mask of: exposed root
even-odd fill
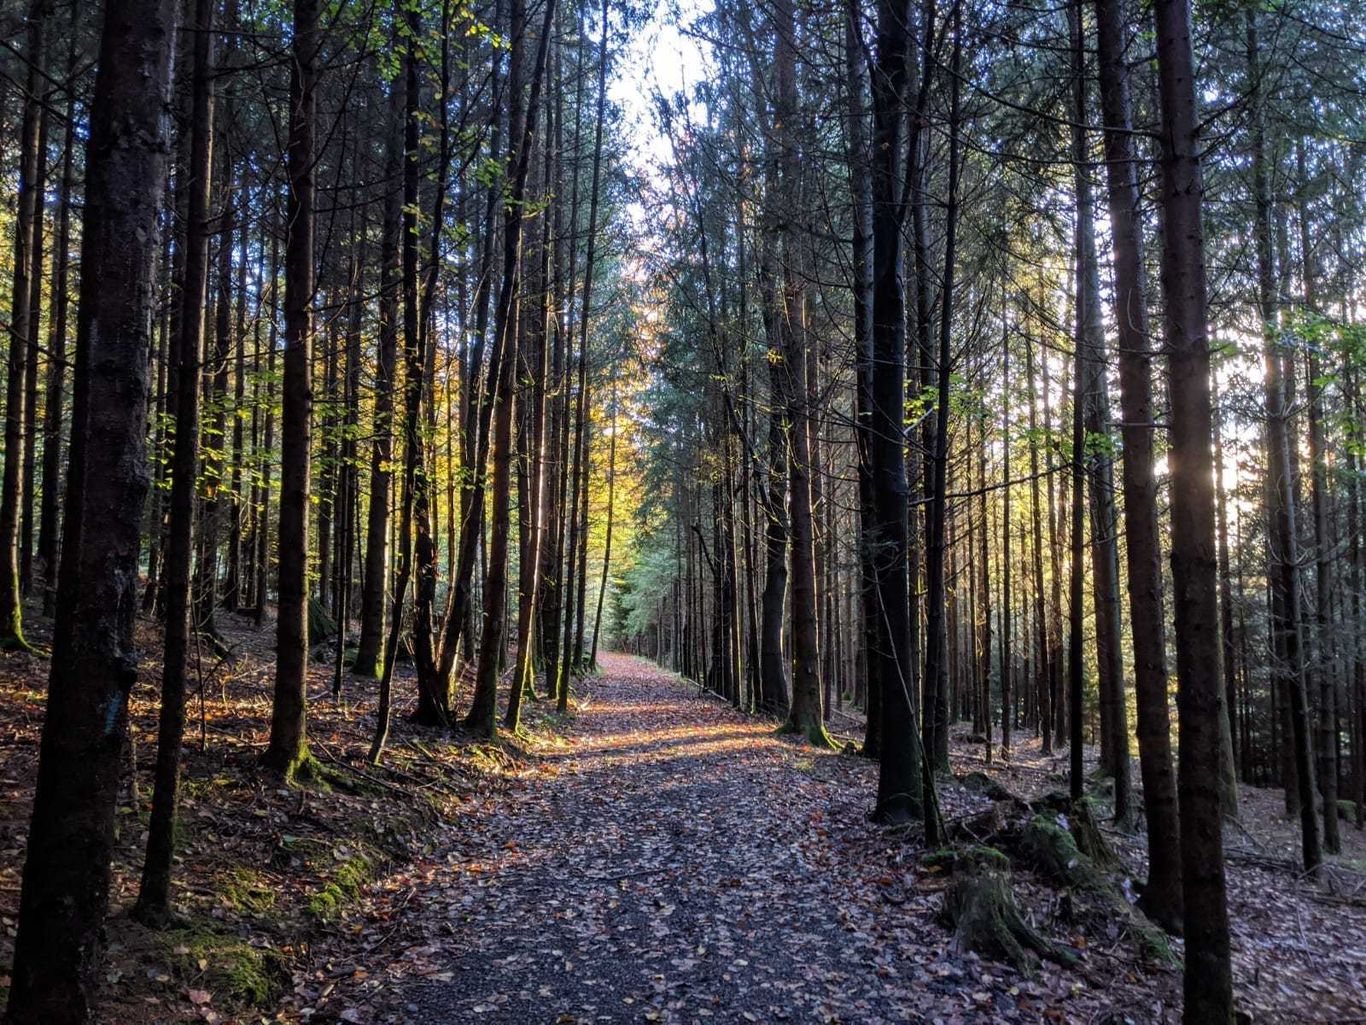
[[[945,919],[955,930],[955,942],[961,950],[970,950],[1005,962],[1028,974],[1035,969],[1041,957],[1066,965],[1074,964],[1077,956],[1066,948],[1050,942],[1024,920],[1016,903],[1010,881],[1010,859],[993,847],[975,846],[953,855],[953,879],[945,897],[943,912]]]

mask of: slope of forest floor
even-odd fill
[[[877,769],[862,759],[803,747],[642,660],[608,654],[567,719],[531,702],[522,735],[488,745],[417,729],[398,718],[384,768],[363,763],[373,721],[374,684],[344,677],[344,703],[330,699],[331,660],[314,665],[310,731],[322,778],[306,786],[281,789],[254,768],[267,729],[273,672],[272,632],[220,615],[233,660],[215,665],[208,656],[190,711],[177,894],[182,927],[158,935],[128,919],[144,842],[159,667],[149,656],[133,707],[140,791],[123,798],[102,1020],[123,1023],[300,1021],[365,1023],[816,1022],[862,1023],[1177,1022],[1179,971],[1140,959],[1116,928],[1076,919],[1069,895],[1017,871],[1016,895],[1035,925],[1081,957],[1072,969],[1046,965],[1030,977],[957,948],[939,916],[947,881],[923,856],[917,836],[891,835],[867,821]],[[1236,979],[1241,1007],[1267,1023],[1366,1021],[1366,837],[1349,825],[1326,886],[1310,885],[1294,870],[1295,834],[1277,792],[1243,789],[1243,826],[1228,836]],[[46,672],[41,658],[13,654],[0,664],[0,963],[9,964]],[[1020,738],[1009,762],[985,763],[982,747],[958,730],[952,756],[957,777],[980,769],[1024,798],[1061,787],[1066,757],[1043,757],[1034,738]],[[991,806],[981,793],[947,779],[940,784],[944,817],[952,822]],[[1108,833],[1131,876],[1142,877],[1142,838]]]
[[[161,932],[145,929],[127,915],[136,897],[151,799],[160,665],[160,631],[140,621],[141,674],[130,705],[136,775],[126,771],[117,811],[117,843],[99,1020],[119,1024],[300,1020],[308,1003],[337,984],[336,976],[313,970],[327,950],[359,944],[354,917],[372,891],[396,869],[442,847],[464,804],[508,789],[527,765],[519,740],[492,744],[452,738],[407,723],[403,698],[413,690],[404,667],[395,674],[399,699],[383,766],[365,763],[373,725],[377,682],[344,675],[342,701],[332,698],[333,655],[317,650],[310,677],[309,740],[314,762],[310,781],[286,788],[256,767],[267,737],[274,677],[274,626],[220,611],[216,619],[230,657],[218,661],[205,643],[192,659],[173,900],[177,927]],[[43,656],[18,653],[0,659],[0,1003],[8,984],[48,667]],[[542,732],[543,711],[528,712],[528,739]],[[29,638],[44,645],[49,624],[35,620]]]

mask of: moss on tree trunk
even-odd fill
[[[1042,957],[1062,964],[1073,964],[1077,958],[1070,950],[1049,941],[1025,921],[1018,908],[1011,885],[1009,859],[993,847],[977,846],[949,856],[953,863],[953,878],[945,897],[943,915],[954,930],[956,944],[961,948],[1001,960],[1026,973],[1032,972]]]

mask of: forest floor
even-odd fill
[[[330,700],[330,659],[314,668],[310,728],[323,779],[305,787],[278,788],[254,769],[267,729],[272,670],[269,634],[225,613],[220,620],[235,657],[218,665],[205,655],[203,687],[191,710],[178,881],[179,929],[153,934],[130,921],[149,794],[129,792],[122,801],[102,1020],[123,1025],[203,1021],[526,1025],[653,1022],[1028,1023],[1165,1023],[1178,1021],[1179,972],[1139,958],[1115,926],[1076,919],[1068,896],[1019,871],[1016,895],[1036,926],[1081,955],[1075,968],[1046,965],[1031,977],[957,949],[940,916],[946,879],[924,863],[918,836],[888,833],[867,821],[877,770],[863,759],[800,745],[640,659],[606,654],[600,675],[584,681],[570,717],[532,701],[521,734],[489,744],[419,729],[399,720],[383,768],[362,762],[373,721],[373,684],[345,678],[346,702]],[[1241,1006],[1265,1024],[1366,1022],[1366,908],[1350,903],[1366,895],[1366,837],[1348,825],[1327,886],[1307,884],[1294,869],[1295,833],[1276,792],[1243,789],[1243,828],[1228,837],[1236,980]],[[43,659],[17,654],[0,665],[0,965],[9,963],[46,670]],[[1025,798],[1061,787],[1066,757],[1043,757],[1034,738],[1020,738],[1010,761],[985,766],[982,747],[955,733],[955,775],[982,769]],[[158,667],[148,659],[133,707],[139,778],[150,779]],[[954,821],[991,805],[984,796],[947,779],[940,784],[944,817]],[[1131,876],[1142,878],[1142,838],[1109,834]]]

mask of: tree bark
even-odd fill
[[[1141,902],[1148,915],[1168,929],[1180,929],[1181,909],[1178,809],[1171,752],[1156,481],[1153,470],[1153,418],[1149,338],[1137,159],[1132,146],[1129,81],[1125,55],[1125,29],[1119,0],[1096,0],[1100,90],[1108,184],[1108,204],[1114,253],[1114,296],[1123,426],[1123,483],[1130,624],[1134,655],[1140,767],[1148,832],[1149,871]]]
[[[512,49],[508,82],[512,106],[509,135],[515,169],[504,217],[504,266],[495,323],[495,349],[490,359],[491,401],[494,418],[491,532],[484,589],[484,621],[472,703],[464,725],[481,736],[492,737],[496,731],[497,680],[502,658],[506,596],[510,502],[511,417],[512,389],[517,353],[517,307],[525,196],[542,83],[552,31],[555,0],[547,0],[544,20],[530,80],[530,94],[523,113],[521,99],[526,23],[524,0],[512,0]]]
[[[394,377],[397,358],[398,316],[398,281],[397,272],[401,217],[401,190],[393,184],[401,178],[403,147],[400,133],[402,92],[395,83],[390,91],[390,118],[394,128],[388,141],[385,178],[390,184],[384,201],[380,249],[378,321],[370,479],[358,644],[353,670],[359,676],[376,676],[381,668],[380,659],[388,655],[383,649],[385,622],[385,597],[389,574],[389,510],[392,481],[394,398]]]
[[[120,759],[125,749],[128,698],[138,667],[133,634],[142,507],[148,484],[146,457],[146,392],[160,216],[168,163],[167,108],[176,5],[172,0],[143,0],[109,7],[104,18],[86,158],[87,178],[82,237],[85,263],[103,272],[82,276],[77,331],[71,455],[53,656],[34,804],[26,854],[7,1020],[17,1025],[79,1025],[91,1015],[100,932],[107,908]]]
[[[24,58],[28,68],[22,118],[19,178],[16,202],[14,270],[6,374],[3,475],[0,479],[0,650],[27,650],[29,646],[24,638],[20,583],[20,521],[25,443],[24,430],[27,375],[37,369],[28,366],[30,324],[37,311],[33,309],[31,276],[35,224],[40,222],[41,196],[38,181],[41,166],[40,137],[42,106],[39,93],[42,86],[45,24],[50,12],[51,0],[29,0]]]
[[[308,661],[308,618],[309,484],[310,480],[312,307],[314,284],[313,228],[314,220],[314,140],[316,61],[318,46],[318,0],[294,0],[289,132],[286,160],[289,180],[286,233],[285,345],[282,385],[280,506],[276,677],[269,744],[262,764],[287,778],[307,762],[306,699]]]
[[[874,133],[873,214],[873,366],[870,460],[875,484],[875,518],[865,528],[865,542],[874,553],[878,634],[870,659],[870,687],[879,687],[882,697],[882,748],[875,816],[882,821],[903,822],[922,816],[922,757],[912,685],[907,558],[907,491],[904,441],[905,337],[905,300],[902,274],[904,202],[901,190],[904,106],[911,6],[907,0],[879,0],[875,62],[872,71]]]
[[[1254,238],[1257,255],[1259,310],[1264,335],[1269,551],[1275,685],[1287,700],[1295,788],[1301,824],[1301,849],[1304,871],[1316,874],[1322,855],[1314,792],[1314,771],[1307,702],[1305,662],[1301,633],[1301,600],[1295,481],[1290,438],[1290,406],[1286,381],[1289,356],[1279,335],[1271,233],[1271,200],[1260,92],[1260,59],[1256,13],[1245,14],[1248,74],[1254,90],[1248,101],[1251,119],[1255,214]]]
[[[1199,160],[1200,141],[1188,7],[1182,0],[1156,0],[1154,11],[1162,129],[1161,200],[1163,212],[1162,274],[1170,408],[1172,543],[1171,555],[1180,731],[1178,783],[1186,961],[1183,1020],[1188,1025],[1227,1025],[1234,1019],[1218,774],[1220,673],[1215,540],[1207,293],[1201,213],[1203,185]]]
[[[164,925],[170,914],[170,890],[179,785],[179,770],[185,722],[186,677],[193,629],[191,591],[200,424],[201,368],[208,273],[209,203],[212,187],[214,106],[213,65],[213,0],[195,0],[192,41],[191,110],[184,255],[175,361],[178,386],[176,400],[168,527],[165,552],[165,627],[157,754],[147,846],[134,916],[151,925]]]

